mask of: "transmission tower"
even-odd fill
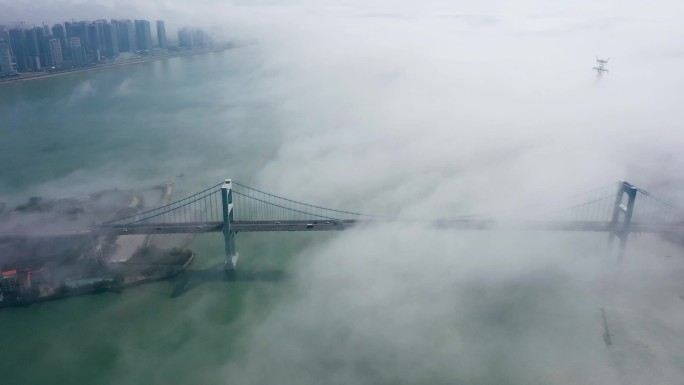
[[[607,64],[610,58],[606,59],[601,59],[597,56],[596,58],[597,66],[593,67],[593,70],[595,70],[597,79],[601,79],[604,74],[610,72],[605,67]]]

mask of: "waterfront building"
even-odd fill
[[[136,37],[137,49],[141,51],[148,51],[152,49],[152,44],[150,24],[148,20],[135,20],[135,27]]]
[[[67,38],[66,31],[64,25],[60,24],[55,24],[52,28],[52,34],[53,38],[60,40],[60,44],[62,51],[62,56],[63,60],[69,60],[70,56],[68,55],[68,51]]]
[[[204,32],[203,30],[199,29],[195,29],[193,32],[193,44],[194,48],[205,47],[209,45],[208,37]]]
[[[38,49],[37,55],[40,61],[40,66],[44,66],[53,65],[50,63],[50,59],[48,43],[49,37],[49,32],[46,34],[44,27],[35,27],[34,30],[35,30],[36,38]]]
[[[192,49],[197,48],[206,47],[210,45],[210,40],[207,34],[203,30],[199,29],[193,29],[185,27],[178,31],[178,36],[179,46],[182,47]]]
[[[114,19],[111,19],[110,24],[112,27],[111,32],[112,34],[116,30],[118,47],[119,52],[125,52],[124,48],[123,33],[121,30],[123,27],[122,23],[118,20]]]
[[[116,57],[119,53],[119,41],[118,37],[119,35],[117,26],[118,24],[114,22],[104,24],[104,39],[105,43],[104,45],[105,49],[105,53],[108,58],[112,58]]]
[[[167,43],[165,27],[165,22],[162,20],[157,20],[156,22],[157,34],[157,38],[158,44],[160,48],[167,48]]]
[[[2,39],[0,42],[0,76],[7,76],[14,75],[16,72],[12,58],[10,46],[8,40]]]
[[[41,69],[41,64],[39,54],[38,38],[37,37],[36,29],[26,29],[24,33],[25,52],[28,64],[29,64],[29,70],[38,71]]]
[[[119,51],[122,52],[134,52],[137,50],[135,34],[135,29],[133,23],[129,20],[118,20],[117,25],[119,36],[118,35]]]
[[[178,31],[178,38],[179,46],[182,47],[191,49],[194,48],[193,36],[193,32],[190,28],[184,27]]]
[[[0,273],[0,296],[4,302],[10,300],[15,301],[19,299],[20,291],[19,283],[16,270],[8,270]]]
[[[67,31],[67,35],[69,38],[69,44],[70,56],[75,65],[81,65],[85,64],[87,39],[86,40],[87,32],[85,22],[77,22],[75,23],[71,23],[71,27]],[[73,43],[71,42],[75,42],[74,38],[78,38],[78,44]],[[81,52],[76,53],[75,50],[77,47]]]
[[[129,52],[133,53],[134,52],[138,50],[136,41],[135,30],[133,22],[129,20],[126,20],[124,24],[125,29],[126,27],[127,33],[126,33],[128,40]]]
[[[101,48],[100,42],[102,39],[101,33],[101,29],[97,23],[91,23],[88,27],[88,34],[89,44],[87,48],[88,55],[92,61],[100,61],[100,54]]]
[[[89,22],[83,21],[72,23],[72,37],[79,37],[81,44],[85,54],[89,46],[88,27]]]
[[[72,37],[73,37],[71,30],[73,23],[69,22],[64,22],[64,26],[66,34],[67,41]]]
[[[9,31],[11,52],[15,59],[16,67],[19,72],[24,72],[28,71],[29,67],[29,63],[27,59],[25,44],[24,42],[25,38],[24,30],[18,28],[14,28]]]
[[[104,52],[106,43],[105,44],[104,29],[106,24],[107,26],[108,22],[106,19],[100,19],[93,22],[97,30],[98,42],[99,49],[103,52]]]
[[[85,52],[82,46],[81,38],[77,37],[71,37],[69,40],[69,46],[71,53],[71,55],[74,66],[82,66],[86,64]]]
[[[62,53],[62,49],[60,40],[55,38],[51,38],[48,43],[49,49],[50,62],[53,67],[61,67],[64,61]]]
[[[4,26],[0,26],[0,76],[5,76],[14,75],[16,72],[15,64],[14,64],[12,56],[12,52],[10,44],[10,37],[9,32]],[[0,211],[2,211],[2,205],[0,205]]]

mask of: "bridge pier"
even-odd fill
[[[637,188],[625,181],[621,181],[618,186],[612,218],[610,223],[609,236],[609,250],[613,249],[614,238],[618,237],[620,242],[617,256],[619,262],[623,259],[630,230],[631,222],[633,214],[635,201],[637,193]],[[623,196],[627,195],[627,201],[626,205],[622,204]],[[621,224],[619,221],[620,215],[625,216]]]
[[[224,266],[224,270],[235,270],[239,256],[236,250],[235,239],[235,233],[231,228],[231,224],[233,220],[233,207],[232,184],[231,179],[226,179],[225,183],[221,186],[223,222],[223,231],[226,260]]]

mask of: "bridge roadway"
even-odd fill
[[[432,221],[382,220],[342,220],[320,221],[294,220],[272,221],[236,221],[231,223],[231,230],[237,232],[313,231],[338,231],[347,230],[353,227],[362,227],[385,223],[409,224],[428,223],[435,229],[448,230],[470,230],[475,231],[498,230],[523,231],[603,232],[609,232],[612,224],[608,221],[499,221],[483,219],[445,219]],[[15,238],[109,235],[156,234],[171,234],[223,232],[223,222],[185,222],[187,223],[158,224],[102,225],[84,229],[36,229],[32,231],[12,231],[6,232],[0,231],[0,239]],[[647,223],[631,222],[630,232],[643,233],[673,233],[684,234],[684,223]]]

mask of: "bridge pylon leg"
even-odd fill
[[[623,259],[628,239],[637,191],[636,187],[633,186],[627,182],[621,181],[618,186],[614,208],[609,231],[609,249],[612,250],[614,238],[618,237],[620,242],[617,256],[619,262]],[[621,203],[625,195],[627,195],[627,200],[626,205]],[[625,216],[622,222],[619,221],[621,215]]]
[[[235,270],[239,257],[239,256],[236,250],[235,239],[235,233],[231,228],[231,224],[233,220],[233,207],[232,184],[231,179],[227,179],[221,188],[222,200],[223,225],[224,247],[225,245],[226,260],[224,266],[224,270]]]

